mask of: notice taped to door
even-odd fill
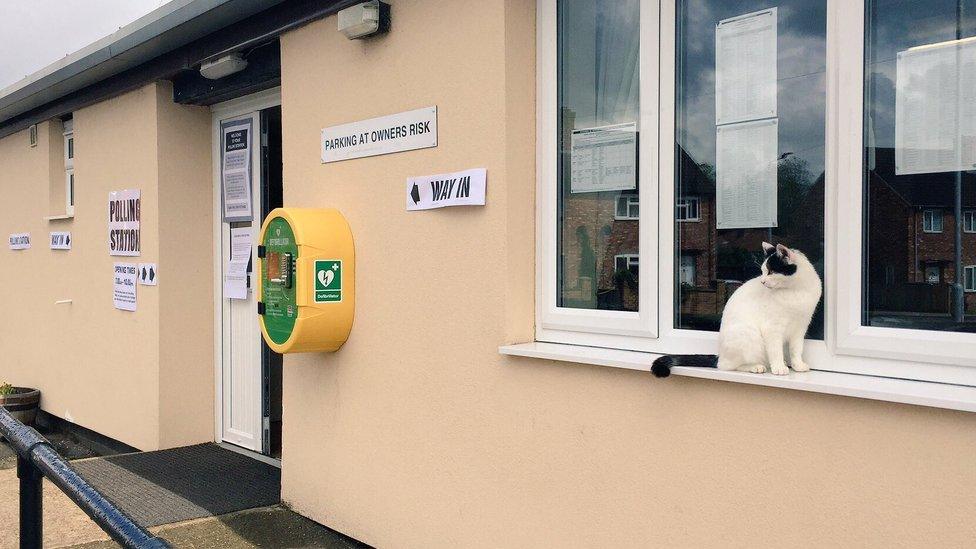
[[[252,118],[221,122],[221,166],[222,214],[224,222],[252,221],[253,216],[251,185],[251,150],[253,138]]]
[[[129,190],[113,191],[109,193],[108,208],[108,222],[110,255],[117,256],[139,256],[141,252],[141,234],[140,230],[141,212],[141,191],[137,189]]]
[[[136,287],[138,276],[138,269],[137,264],[131,263],[114,263],[114,292],[113,299],[115,308],[128,311],[136,311]]]

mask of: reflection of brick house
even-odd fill
[[[868,272],[869,307],[872,311],[936,313],[947,314],[951,311],[952,287],[956,279],[955,250],[956,221],[955,216],[955,173],[895,175],[893,148],[875,149],[874,165],[869,181],[871,198],[869,207],[870,241]],[[964,172],[962,179],[963,232],[962,237],[962,263],[967,278],[966,309],[970,314],[976,310],[976,251],[976,175]]]

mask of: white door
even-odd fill
[[[696,272],[695,256],[687,254],[682,254],[680,257],[679,278],[679,282],[684,285],[694,286],[695,284]]]
[[[219,399],[221,403],[220,440],[258,452],[263,451],[263,393],[261,332],[257,313],[256,274],[252,274],[245,299],[230,299],[221,282],[221,378]],[[256,110],[239,114],[227,114],[215,116],[215,137],[217,145],[217,160],[220,165],[227,146],[222,128],[250,124],[250,130],[246,133],[250,154],[251,221],[226,222],[224,215],[224,195],[221,185],[221,164],[217,171],[217,212],[220,225],[220,278],[222,282],[231,254],[231,229],[251,228],[251,271],[256,273],[257,259],[256,251],[262,218],[261,211],[261,176],[260,117]],[[236,140],[240,139],[241,133],[236,133]]]

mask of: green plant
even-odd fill
[[[7,383],[0,383],[0,396],[6,396],[14,393],[14,388],[11,384]]]

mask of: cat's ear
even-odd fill
[[[762,246],[765,254],[767,256],[771,255],[775,252],[776,248],[774,246],[767,242],[762,242]]]
[[[779,255],[785,259],[791,259],[791,251],[787,247],[782,244],[777,244],[776,249]]]

